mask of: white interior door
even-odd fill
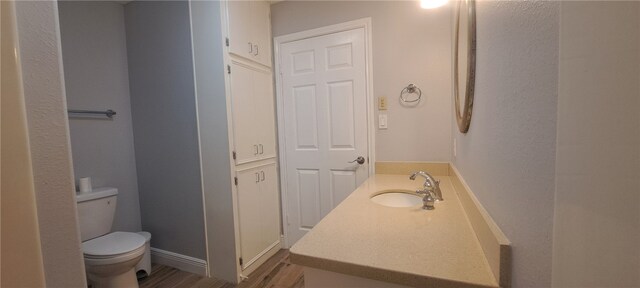
[[[287,245],[291,246],[343,200],[369,176],[368,152],[367,89],[365,33],[364,27],[355,29],[281,44],[279,51],[281,82],[282,119],[284,130],[284,170],[286,182],[285,224],[287,231]],[[363,157],[366,161],[361,164],[353,162],[358,157]]]

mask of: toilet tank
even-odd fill
[[[104,187],[106,188],[97,188],[90,192],[76,194],[78,215],[82,242],[84,241],[104,235],[110,232],[115,214],[116,202],[118,191],[116,188]]]

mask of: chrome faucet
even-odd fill
[[[415,180],[418,175],[426,179],[423,185],[424,189],[416,192],[421,194],[425,194],[425,200],[429,194],[434,193],[433,197],[437,201],[443,201],[442,193],[439,185],[440,181],[433,178],[429,173],[422,171],[417,171],[410,175],[409,179]],[[426,202],[425,205],[426,208]]]

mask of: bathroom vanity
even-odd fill
[[[441,163],[438,171],[431,173],[439,180],[444,200],[435,203],[435,210],[424,210],[421,203],[407,207],[389,207],[372,202],[371,197],[390,191],[414,191],[422,187],[422,180],[411,181],[403,169],[396,170],[396,174],[376,174],[366,181],[291,248],[291,262],[304,266],[305,287],[509,287],[510,250],[508,241],[482,208],[468,191],[455,170],[446,163]]]

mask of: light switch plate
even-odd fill
[[[387,114],[379,114],[378,124],[378,128],[381,129],[387,129],[388,127],[388,121]]]
[[[387,100],[385,96],[381,96],[379,97],[378,98],[378,109],[381,110],[387,110]]]

